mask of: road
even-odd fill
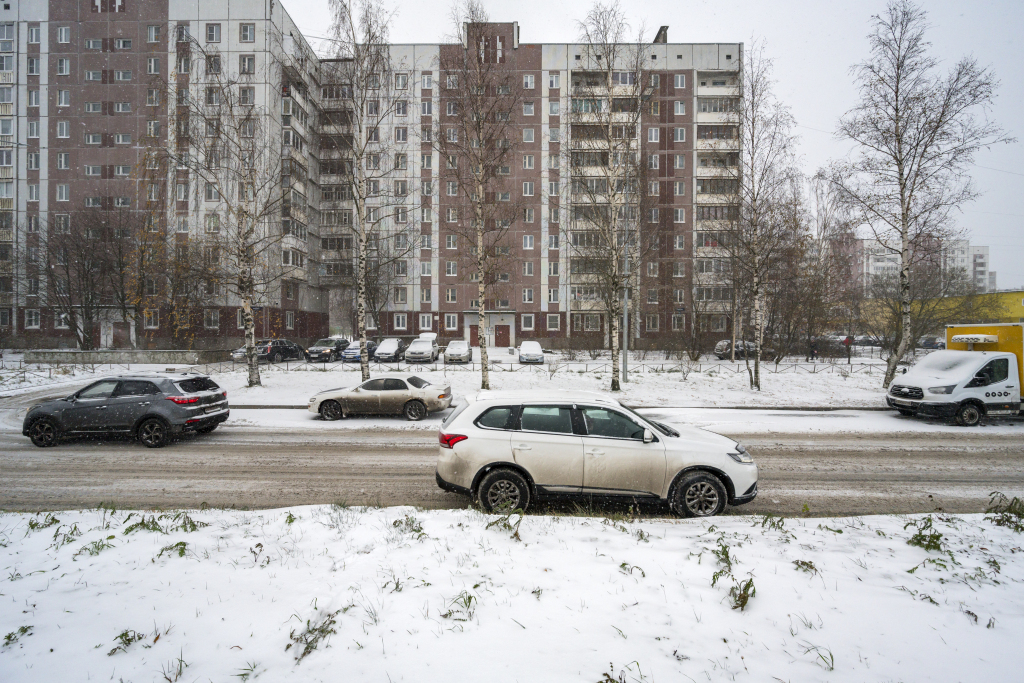
[[[94,506],[103,501],[121,507],[196,507],[204,503],[213,507],[266,508],[341,502],[353,505],[414,505],[426,508],[465,507],[469,500],[440,490],[435,485],[436,434],[432,431],[278,431],[228,427],[209,435],[188,438],[154,451],[126,439],[69,441],[51,449],[36,449],[27,439],[8,427],[0,432],[0,509],[30,511]],[[773,435],[769,438],[744,437],[760,468],[760,496],[752,503],[729,511],[733,513],[811,514],[817,516],[928,512],[966,513],[983,511],[992,490],[1024,497],[1024,458],[1019,437],[964,431],[964,435],[926,434],[875,437],[795,435]]]

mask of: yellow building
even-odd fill
[[[986,311],[984,315],[985,320],[981,322],[1015,323],[1024,322],[1024,290],[1013,290],[979,294],[975,295],[975,299]]]

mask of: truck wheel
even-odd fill
[[[959,425],[964,426],[975,426],[979,424],[982,416],[981,410],[974,404],[968,403],[959,407],[956,414],[956,420]]]

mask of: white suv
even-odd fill
[[[719,514],[727,504],[739,505],[752,501],[757,493],[758,470],[748,452],[732,439],[696,428],[685,428],[683,433],[638,415],[614,400],[597,393],[553,391],[540,396],[531,392],[482,392],[470,397],[445,419],[439,434],[440,444],[436,478],[441,489],[475,496],[484,510],[525,509],[538,497],[570,495],[619,496],[666,501],[675,513],[687,517],[705,517]]]

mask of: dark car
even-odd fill
[[[305,357],[308,362],[333,362],[340,358],[342,353],[350,343],[349,339],[331,337],[319,340],[314,344],[306,349]]]
[[[750,357],[754,357],[756,349],[754,343],[749,341],[738,341],[736,343],[736,349],[735,358],[739,359],[745,358],[749,352]],[[714,354],[720,360],[724,360],[731,357],[731,340],[720,340],[714,348]],[[762,344],[761,353],[761,359],[774,357],[776,351]]]
[[[276,363],[285,360],[304,360],[306,351],[299,345],[286,339],[264,339],[256,342],[257,361]],[[231,355],[233,360],[237,362],[246,362],[246,350],[244,346],[233,351]]]
[[[943,338],[934,336],[923,336],[918,341],[918,348],[930,350],[941,350],[946,348],[945,340]]]
[[[209,433],[229,417],[228,394],[207,376],[191,373],[128,375],[102,379],[65,398],[49,400],[29,408],[23,423],[23,433],[38,447],[54,446],[62,436],[76,434],[119,433],[132,434],[146,447],[155,448],[163,446],[172,435],[186,432]]]

